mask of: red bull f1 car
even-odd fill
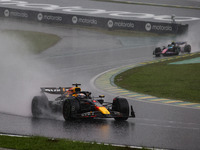
[[[80,87],[79,88],[80,84],[73,84],[73,86],[71,87],[62,87],[58,88],[46,87],[41,88],[41,94],[42,95],[33,97],[32,102],[32,115],[37,118],[50,113],[61,113],[66,121],[71,120],[86,118],[113,118],[118,121],[124,121],[128,119],[130,117],[135,117],[135,113],[132,106],[129,109],[129,104],[127,100],[128,99],[117,97],[114,98],[112,103],[110,102],[104,102],[104,97],[105,96],[101,95],[97,98],[91,96],[91,92],[87,91],[82,91]],[[47,96],[47,92],[49,94],[57,94],[61,95],[59,96],[53,100],[49,100]],[[128,114],[130,113],[131,115]]]
[[[191,45],[187,44],[187,42],[172,42],[172,43],[167,46],[168,47],[164,46],[162,47],[164,48],[158,47],[157,46],[153,52],[153,55],[157,56],[155,57],[160,57],[161,55],[164,56],[168,56],[179,55],[180,51],[182,53],[190,53],[191,51]]]

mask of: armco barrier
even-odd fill
[[[188,25],[185,25],[173,23],[148,22],[144,21],[129,20],[108,18],[89,16],[78,15],[68,14],[45,12],[30,10],[24,10],[4,7],[0,7],[0,17],[9,18],[13,18],[17,19],[34,21],[39,22],[51,24],[51,23],[56,24],[70,25],[89,26],[107,29],[110,30],[127,30],[145,32],[157,33],[161,34],[164,33],[177,34],[181,34],[187,31],[188,29]]]

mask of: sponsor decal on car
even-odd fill
[[[90,111],[91,112],[82,113],[81,116],[83,117],[90,116],[94,116],[96,114],[94,112]]]
[[[53,88],[46,88],[45,87],[44,92],[61,92],[61,89]]]

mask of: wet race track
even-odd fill
[[[101,119],[90,121],[83,121],[65,122],[62,116],[52,116],[48,118],[36,119],[32,119],[30,109],[31,101],[31,97],[40,91],[39,86],[69,86],[73,83],[82,83],[82,89],[91,91],[96,96],[104,93],[106,101],[111,101],[116,96],[96,89],[92,83],[92,79],[99,74],[110,69],[130,64],[135,64],[146,61],[155,60],[152,56],[152,51],[157,44],[167,41],[171,41],[171,37],[142,37],[124,36],[108,34],[98,31],[86,29],[36,24],[24,22],[1,20],[0,29],[19,29],[58,34],[62,39],[58,44],[43,52],[37,55],[28,54],[25,59],[18,55],[10,56],[14,62],[20,62],[16,67],[20,82],[13,81],[9,84],[0,87],[2,91],[5,89],[12,89],[12,93],[7,96],[3,95],[1,102],[0,125],[0,133],[31,135],[36,135],[59,138],[64,138],[85,141],[91,141],[118,144],[162,148],[175,149],[200,149],[200,113],[199,109],[195,109],[166,105],[129,100],[129,104],[132,105],[136,113],[136,118],[120,123],[116,122],[112,119]],[[3,79],[16,79],[13,71],[11,74]],[[190,10],[192,17],[197,17],[197,10]],[[191,21],[190,24],[196,26],[197,21]],[[98,4],[95,8],[102,7],[103,3]],[[0,66],[9,67],[7,63]],[[90,7],[94,7],[94,1]],[[110,9],[110,5],[105,9]],[[9,42],[4,44],[9,46]],[[21,65],[22,64],[27,64],[27,66]],[[181,13],[178,10],[177,14]],[[76,5],[81,4],[77,2]]]

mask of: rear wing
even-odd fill
[[[52,87],[41,87],[41,92],[52,94],[61,94],[61,95],[65,93],[67,90],[68,92],[68,89],[72,88],[70,87],[58,87],[60,88]]]

